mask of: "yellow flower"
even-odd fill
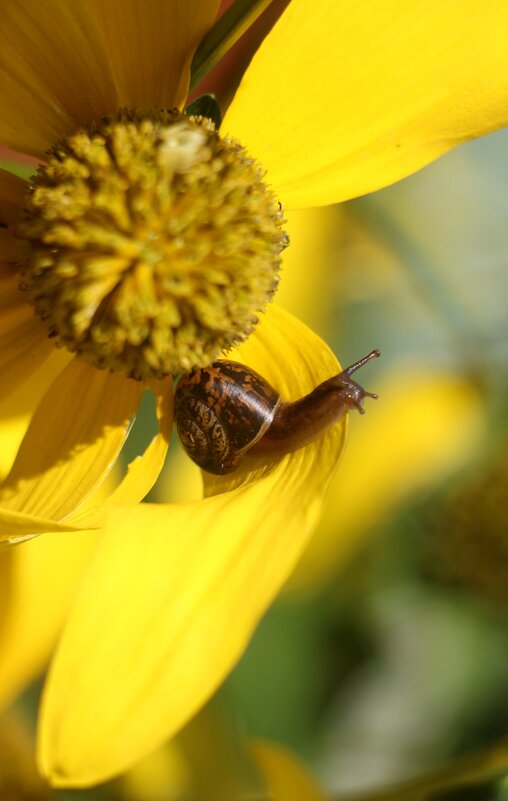
[[[205,500],[195,504],[135,506],[153,485],[165,459],[171,421],[169,381],[150,381],[159,399],[161,431],[105,505],[94,512],[94,496],[121,448],[142,393],[141,384],[70,359],[34,410],[16,460],[0,491],[0,540],[13,540],[47,532],[69,532],[103,524],[105,531],[66,624],[46,685],[40,722],[39,757],[41,768],[55,785],[88,785],[119,772],[177,730],[211,694],[240,655],[256,623],[294,566],[317,520],[323,496],[343,443],[345,426],[341,423],[315,444],[284,458],[266,474],[205,480]],[[506,41],[508,10],[493,1],[480,7],[469,0],[409,7],[403,0],[342,6],[334,0],[320,0],[309,9],[305,0],[293,0],[253,60],[220,130],[237,138],[262,165],[277,196],[287,208],[328,204],[371,191],[411,173],[456,144],[499,127],[506,122],[508,91]],[[58,0],[42,4],[21,0],[5,5],[0,34],[0,142],[39,158],[58,140],[127,105],[143,110],[184,105],[192,51],[215,15],[216,2],[73,2]],[[55,355],[42,323],[33,316],[17,284],[17,246],[10,233],[22,201],[23,182],[0,173],[1,240],[0,366],[3,393],[10,393],[45,360],[51,368]],[[324,344],[296,320],[273,306],[253,335],[234,355],[264,374],[287,398],[298,397],[338,368]]]
[[[276,801],[318,801],[325,801],[326,797],[301,761],[288,749],[277,744],[266,741],[257,740],[250,743],[249,748],[253,761],[257,766],[266,783],[268,796]]]
[[[224,743],[224,735],[216,721],[211,720],[205,732],[199,732],[199,720],[196,727],[198,731],[189,731],[183,744],[176,738],[169,747],[158,749],[124,776],[122,784],[123,793],[128,801],[168,801],[187,798],[209,798],[221,796],[228,798],[256,797],[269,798],[275,801],[326,801],[326,796],[298,755],[277,743],[261,740],[249,740],[241,744],[236,753],[228,742]],[[247,781],[244,761],[255,771],[253,776],[249,770]]]

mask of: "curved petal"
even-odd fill
[[[90,526],[99,525],[103,522],[106,506],[113,505],[136,504],[145,498],[156,482],[164,466],[171,436],[173,419],[173,391],[171,379],[164,381],[152,381],[152,388],[157,399],[157,416],[159,424],[159,432],[152,440],[143,454],[137,457],[129,464],[127,473],[110,495],[101,502],[100,507],[91,503],[83,513],[80,508],[77,514],[71,514],[66,520],[83,528]]]
[[[249,752],[265,780],[267,787],[267,796],[274,801],[326,801],[325,795],[321,792],[315,781],[297,758],[288,749],[276,744],[263,741],[251,741],[248,747]]]
[[[196,503],[112,509],[106,532],[64,633],[47,682],[40,719],[39,758],[42,769],[54,784],[84,786],[118,773],[180,728],[214,691],[243,652],[255,626],[293,568],[314,527],[332,471],[343,446],[346,425],[342,421],[317,442],[283,459],[262,477],[243,486]],[[273,308],[241,353],[257,369],[261,369],[289,395],[337,370],[337,363],[325,344],[295,319]]]
[[[20,384],[28,379],[34,370],[46,360],[54,350],[54,346],[48,338],[46,328],[42,322],[34,313],[26,298],[25,293],[19,289],[19,275],[14,265],[0,261],[0,400],[11,394]]]
[[[30,0],[7,0],[2,9],[2,25],[0,31],[0,107],[3,111],[0,117],[0,141],[13,149],[41,157],[52,144],[81,124],[89,123],[117,109],[117,92],[104,37],[98,29],[92,10],[87,2],[71,3],[66,0],[48,0],[44,3],[35,3]]]
[[[474,0],[442,0],[438,3],[409,3],[404,0],[368,0],[360,3],[339,3],[334,0],[316,0],[310,9],[308,0],[292,0],[252,60],[221,128],[239,139],[265,168],[283,204],[296,208],[334,203],[381,188],[416,171],[457,144],[499,128],[508,122],[508,4],[488,0],[480,5]]]
[[[16,511],[0,506],[0,548],[12,545],[16,545],[44,533],[53,532],[61,532],[78,531],[79,528],[70,524],[61,523],[51,519]]]
[[[31,414],[29,413],[18,415],[12,415],[0,420],[0,441],[1,445],[0,452],[0,482],[11,467],[14,460],[21,441],[29,424]],[[0,404],[0,408],[5,404]]]
[[[152,387],[157,400],[157,416],[159,424],[159,431],[142,455],[138,457],[129,465],[127,474],[109,499],[111,503],[119,505],[130,503],[134,504],[142,501],[154,485],[163,467],[167,453],[173,425],[173,390],[172,383],[169,379],[165,381],[153,381]]]
[[[174,741],[157,749],[138,762],[118,780],[119,796],[130,801],[178,801],[178,799],[200,798],[193,790],[191,782],[193,775],[193,768],[179,743]],[[198,770],[201,779],[202,773],[200,764]],[[201,751],[198,762],[202,764]],[[206,746],[211,740],[207,738]],[[171,795],[167,795],[169,787]]]
[[[43,779],[38,774],[33,758],[33,740],[24,709],[18,708],[3,713],[0,717],[0,750],[2,766],[1,779],[1,789],[2,801],[19,801],[29,799],[33,801],[48,801],[48,792]]]
[[[203,474],[199,467],[192,462],[179,443],[178,438],[171,446],[170,458],[155,488],[155,495],[157,502],[172,503],[188,502],[201,500],[203,496]]]
[[[10,262],[18,259],[18,246],[13,234],[13,230],[19,217],[19,211],[26,186],[26,182],[4,170],[0,170],[0,376],[0,400],[8,396],[40,366],[55,349],[47,337],[47,331],[43,323],[34,313],[25,294],[19,289],[20,277],[15,265]]]
[[[63,534],[48,534],[22,546],[0,553],[0,572],[4,594],[2,598],[2,614],[0,618],[0,708],[8,704],[26,684],[39,674],[50,656],[83,573],[97,542],[98,533],[89,531]]]
[[[62,349],[55,349],[49,358],[23,383],[6,399],[0,401],[0,483],[12,466],[21,442],[25,434],[33,414],[49,387],[68,362],[70,355]]]
[[[190,61],[195,47],[211,22],[216,10],[216,0],[194,0],[190,2],[157,0],[100,3],[92,0],[77,3],[66,0],[47,0],[43,3],[35,3],[30,0],[7,0],[2,9],[2,24],[0,31],[0,139],[2,143],[16,150],[42,157],[46,150],[64,135],[114,112],[122,105],[171,106],[183,101],[187,86]]]
[[[159,107],[182,107],[187,95],[191,59],[197,46],[212,23],[219,7],[219,0],[145,0],[141,3],[137,0],[89,0],[98,24],[107,42],[120,105],[134,105],[143,109]]]
[[[11,471],[0,489],[0,505],[26,513],[61,519],[75,510],[106,477],[119,453],[140,400],[143,389],[142,383],[97,370],[74,358],[53,383],[34,414]]]
[[[287,220],[284,227],[290,237],[290,244],[282,254],[283,277],[277,290],[277,302],[308,325],[320,335],[332,329],[332,315],[336,312],[337,296],[343,276],[340,266],[339,243],[342,243],[344,224],[342,207],[307,209],[285,213]]]

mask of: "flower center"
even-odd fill
[[[279,204],[263,182],[261,169],[237,142],[220,137],[209,119],[160,110],[143,115],[129,109],[71,136],[50,151],[47,162],[32,179],[19,232],[27,247],[22,267],[23,287],[51,333],[60,343],[96,367],[124,372],[136,379],[160,377],[206,365],[226,349],[247,338],[277,287],[280,252],[288,243]]]

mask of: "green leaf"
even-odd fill
[[[217,129],[219,128],[222,120],[222,115],[220,107],[214,95],[212,94],[204,94],[193,101],[186,107],[185,112],[188,116],[202,116],[211,119]]]
[[[273,0],[236,0],[221,15],[217,21],[208,32],[196,50],[191,67],[191,73],[190,90],[194,89],[204,77],[257,19],[270,4]]]

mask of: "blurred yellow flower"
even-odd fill
[[[234,742],[230,741],[232,732],[223,726],[220,716],[214,715],[213,708],[206,707],[178,736],[143,759],[120,778],[121,797],[128,801],[181,801],[192,798],[208,801],[219,798],[237,799],[255,797],[284,801],[325,801],[326,797],[297,754],[280,744],[265,740],[238,740],[238,732],[234,733]]]
[[[37,773],[33,759],[33,744],[26,726],[15,714],[1,714],[0,719],[0,797],[5,801],[51,801],[53,794],[50,787]]]
[[[252,741],[249,748],[253,759],[265,779],[268,797],[277,801],[325,801],[326,797],[308,771],[293,753],[287,749],[279,745],[265,741]]]
[[[165,459],[171,423],[171,382],[153,379],[149,384],[157,396],[161,431],[105,504],[94,504],[94,496],[120,451],[143,392],[142,384],[100,371],[70,357],[40,403],[34,398],[31,419],[12,468],[0,489],[0,541],[14,541],[45,532],[73,531],[102,525],[105,530],[69,616],[45,688],[39,734],[40,768],[54,784],[84,786],[116,774],[177,730],[211,694],[241,654],[256,623],[294,566],[317,520],[326,488],[344,442],[345,426],[342,422],[316,443],[281,460],[275,468],[260,475],[205,480],[205,499],[197,503],[134,506],[153,486]],[[306,0],[293,0],[253,59],[221,128],[239,140],[259,159],[278,198],[290,209],[337,202],[398,180],[466,139],[486,133],[506,123],[508,90],[506,41],[508,10],[493,2],[480,8],[468,0],[414,8],[399,0],[342,8],[332,0],[320,0],[309,15]],[[110,2],[56,0],[40,5],[26,0],[5,5],[0,36],[0,142],[41,159],[52,144],[128,104],[144,112],[184,105],[192,52],[215,15],[217,2]],[[44,360],[54,360],[53,346],[18,288],[18,246],[11,233],[22,202],[24,183],[2,172],[0,176],[1,254],[0,361],[3,394],[13,392]],[[300,396],[339,368],[326,346],[297,320],[273,306],[251,337],[234,355],[264,374],[288,399]]]

